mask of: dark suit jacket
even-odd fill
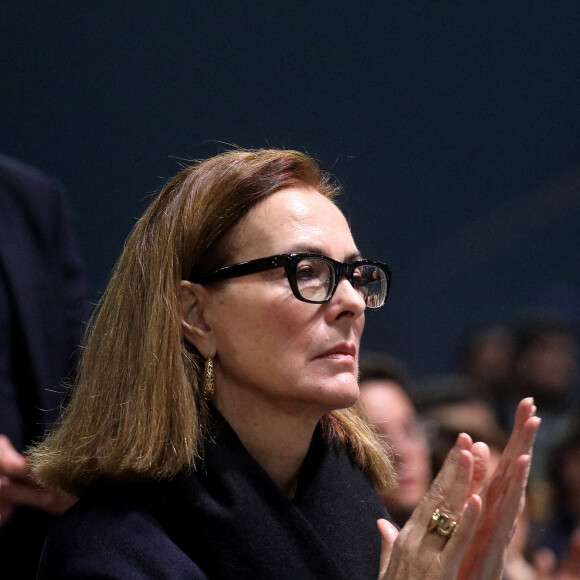
[[[81,340],[82,320],[88,313],[84,272],[74,243],[63,193],[59,185],[42,173],[16,161],[0,155],[0,267],[12,321],[12,329],[0,328],[0,332],[10,333],[11,353],[0,352],[0,357],[12,357],[2,367],[12,369],[11,386],[14,390],[23,431],[21,440],[13,443],[21,450],[40,437],[58,416],[64,391],[61,384],[74,365],[74,354]],[[35,559],[38,546],[34,547],[34,531],[43,539],[45,527],[38,522],[43,517],[23,508],[17,511],[12,519],[0,528],[0,556],[3,578],[28,578],[22,569],[12,573],[7,563],[17,546],[25,547],[29,555],[25,560],[19,558],[23,565]],[[0,434],[9,418],[3,416],[0,408]]]

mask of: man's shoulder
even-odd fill
[[[5,187],[23,190],[39,190],[50,190],[54,187],[56,183],[55,179],[42,171],[25,163],[2,154],[0,154],[0,183]]]

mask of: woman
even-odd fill
[[[32,456],[39,479],[47,485],[81,495],[80,501],[55,525],[46,543],[39,578],[246,578],[250,579],[454,578],[462,565],[464,578],[499,578],[505,548],[525,486],[532,440],[539,421],[530,399],[520,405],[515,433],[484,514],[478,490],[486,470],[486,448],[461,435],[434,487],[398,537],[375,492],[393,484],[392,470],[377,437],[362,418],[358,407],[357,358],[366,309],[384,305],[391,275],[384,264],[362,260],[344,217],[332,200],[337,191],[309,157],[293,151],[231,151],[185,169],[168,183],[137,224],[128,241],[92,325],[72,398],[59,427]],[[483,548],[469,544],[478,526]]]

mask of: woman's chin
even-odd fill
[[[325,393],[325,397],[329,411],[330,410],[342,409],[350,407],[356,403],[359,397],[359,389],[356,381],[348,381],[348,382],[335,385]]]

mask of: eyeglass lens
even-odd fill
[[[335,271],[333,265],[325,260],[317,258],[304,258],[296,264],[296,282],[299,293],[304,299],[323,302],[328,299],[334,289],[335,281]],[[382,306],[386,297],[386,290],[387,284],[385,272],[381,269],[372,265],[361,265],[354,270],[352,277],[353,287],[363,296],[367,307],[376,308]]]

